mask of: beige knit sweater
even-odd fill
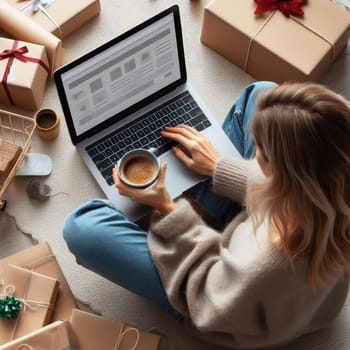
[[[312,292],[308,286],[305,265],[301,260],[296,263],[292,273],[287,260],[269,241],[269,225],[266,221],[253,235],[252,219],[242,212],[221,234],[206,225],[184,198],[176,202],[176,209],[168,215],[163,216],[158,212],[154,213],[148,238],[149,247],[170,301],[176,310],[183,314],[192,331],[202,338],[210,342],[234,348],[253,349],[278,345],[304,334],[328,325],[338,314],[346,298],[349,281],[345,278],[341,280],[336,280],[323,290]],[[219,161],[213,178],[215,191],[234,200],[243,202],[251,182],[262,175],[255,161],[249,161],[224,158]]]

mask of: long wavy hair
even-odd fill
[[[271,175],[262,183],[254,184],[247,200],[247,208],[253,216],[257,227],[266,216],[277,229],[282,245],[282,249],[292,261],[301,256],[307,264],[309,284],[314,288],[319,287],[331,281],[335,276],[339,277],[349,270],[350,266],[350,108],[343,98],[320,85],[312,83],[286,83],[261,94],[258,104],[258,110],[252,121],[251,128],[256,144],[271,167]]]

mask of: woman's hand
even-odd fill
[[[211,143],[206,137],[192,127],[185,125],[177,125],[179,126],[165,128],[165,130],[161,132],[162,137],[168,138],[177,142],[184,147],[190,154],[190,156],[188,155],[178,147],[174,147],[173,150],[176,156],[190,169],[200,174],[208,176],[212,176],[216,167],[217,161],[219,160],[220,156]]]
[[[160,173],[157,182],[153,185],[145,189],[137,189],[130,187],[125,184],[119,179],[118,170],[117,165],[113,169],[113,178],[115,185],[119,191],[120,195],[126,196],[136,202],[148,205],[158,210],[163,214],[168,214],[174,209],[175,205],[168,192],[165,185],[166,162],[161,165]]]

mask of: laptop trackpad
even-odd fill
[[[172,198],[175,198],[182,194],[185,190],[193,186],[199,182],[204,180],[205,177],[194,172],[190,170],[179,160],[173,155],[171,151],[160,157],[161,163],[166,162],[167,166],[165,182],[168,191]]]

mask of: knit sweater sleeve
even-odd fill
[[[159,212],[155,211],[151,221],[150,231],[148,237],[148,244],[164,286],[173,303],[182,314],[188,315],[187,303],[186,299],[181,297],[185,294],[183,290],[189,272],[198,264],[198,257],[205,255],[217,255],[219,250],[219,234],[205,225],[202,219],[192,207],[190,203],[185,199],[181,199],[176,202],[176,209],[171,213],[163,217]],[[170,266],[176,266],[176,273],[174,271]]]
[[[221,243],[222,235],[204,224],[201,219],[184,198],[176,202],[176,209],[170,214],[163,216],[156,212],[152,219],[148,241],[151,253],[170,301],[175,308],[186,317],[190,319],[201,332],[223,332],[232,333],[232,329],[247,328],[251,331],[259,333],[259,326],[253,314],[249,309],[255,304],[253,300],[256,287],[255,283],[260,280],[251,275],[261,272],[261,266],[256,266],[254,262],[252,267],[245,266],[229,252],[228,248],[223,247]],[[245,325],[240,325],[242,321],[242,315],[249,315]],[[227,317],[231,319],[227,323]],[[250,237],[248,231],[246,236]]]
[[[194,333],[210,342],[235,348],[255,349],[280,344],[307,331],[313,331],[329,323],[339,312],[347,294],[348,280],[330,284],[329,289],[314,293],[307,284],[305,267],[303,263],[294,266],[294,272],[290,273],[288,259],[278,252],[270,243],[268,225],[262,225],[256,233],[252,233],[252,223],[249,218],[241,222],[231,234],[231,239],[228,245],[222,244],[222,235],[205,225],[186,199],[180,199],[176,204],[175,210],[164,217],[158,212],[154,212],[148,237],[149,248],[170,302],[185,318]],[[230,224],[225,231],[232,229]]]
[[[251,183],[257,179],[262,177],[262,173],[255,159],[253,160],[247,160],[229,157],[223,157],[218,162],[213,177],[214,191],[219,194],[240,203],[244,201],[247,191],[247,190]]]

